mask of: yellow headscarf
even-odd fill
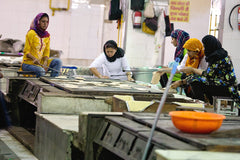
[[[190,38],[192,39],[187,40],[184,45],[183,48],[184,48],[191,51],[196,51],[196,56],[195,54],[194,58],[191,58],[188,56],[185,66],[189,67],[198,68],[198,67],[200,63],[200,62],[204,56],[204,48],[202,44],[199,40],[195,38]]]

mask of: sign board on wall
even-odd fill
[[[170,17],[170,21],[184,22],[188,22],[189,20],[189,14],[190,0],[170,0],[170,11],[169,15]]]

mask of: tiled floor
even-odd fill
[[[5,159],[7,160],[12,159],[16,160],[20,160],[16,154],[1,140],[0,141],[0,158],[1,160],[5,160]]]
[[[39,160],[29,151],[18,141],[11,135],[10,136],[9,132],[3,129],[0,129],[0,159],[7,160]]]

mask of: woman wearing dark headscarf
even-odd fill
[[[204,96],[205,94],[208,99],[212,105],[213,101],[212,96],[229,96],[240,106],[240,98],[237,89],[237,82],[232,62],[229,56],[227,51],[223,49],[221,43],[215,37],[211,35],[206,35],[202,40],[203,44],[204,44],[206,60],[209,64],[207,69],[203,71],[195,68],[187,67],[181,70],[182,72],[189,73],[193,73],[195,74],[187,78],[187,84],[190,84],[192,88],[194,96],[193,98],[205,101]]]
[[[35,72],[36,76],[39,77],[44,75],[46,71],[51,70],[51,77],[55,77],[59,75],[62,64],[61,60],[59,59],[49,59],[50,51],[50,35],[46,30],[48,26],[49,22],[49,17],[47,13],[39,13],[35,18],[31,24],[30,29],[27,34],[26,37],[26,41],[24,49],[24,53],[22,66],[22,70],[25,71],[31,71]],[[53,68],[53,70],[47,68]]]
[[[130,68],[127,61],[126,57],[123,55],[125,54],[124,50],[118,47],[116,42],[112,40],[108,40],[104,45],[103,49],[104,53],[103,53],[93,61],[90,67],[91,72],[97,77],[100,78],[107,78],[114,79],[127,80],[132,81],[132,74],[133,73],[129,72]]]

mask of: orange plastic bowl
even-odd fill
[[[175,127],[184,132],[191,133],[204,133],[204,134],[212,132],[218,129],[222,124],[223,119],[227,118],[223,115],[212,113],[205,112],[185,111],[172,111],[168,113],[170,114],[173,123]]]

